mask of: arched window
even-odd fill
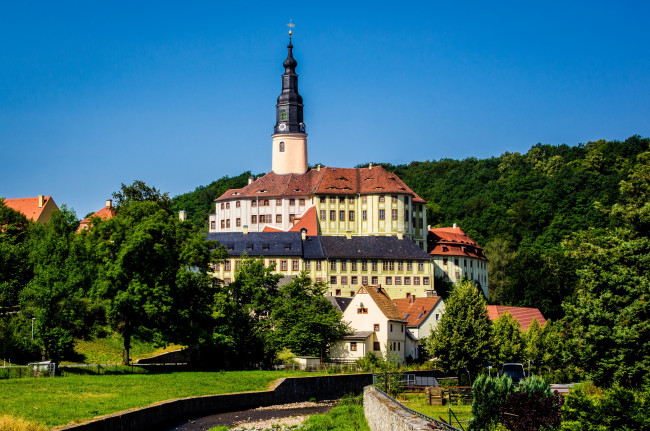
[[[282,140],[279,144],[279,152],[284,152],[285,150],[285,144]]]

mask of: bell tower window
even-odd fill
[[[281,121],[286,121],[287,119],[287,113],[286,109],[282,109],[281,112]]]
[[[285,144],[282,140],[279,144],[279,152],[285,152]]]

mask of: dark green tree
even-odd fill
[[[511,362],[518,362],[521,360],[523,348],[523,341],[519,322],[512,317],[510,313],[506,313],[494,321],[492,325],[492,362],[496,364],[501,364]]]
[[[475,285],[468,281],[464,281],[455,286],[445,304],[445,311],[435,331],[425,342],[426,347],[433,357],[438,357],[440,365],[444,370],[458,372],[459,379],[467,373],[475,376],[478,370],[484,367],[491,356],[490,347],[491,323],[487,316],[486,301]]]
[[[325,297],[326,286],[322,283],[315,283],[303,272],[291,282],[280,287],[278,294],[270,314],[270,330],[267,337],[268,349],[272,351],[277,351],[286,348],[299,355],[319,356],[323,358],[327,356],[329,347],[333,341],[349,332],[349,327],[341,321],[342,314],[333,308],[331,304]]]
[[[27,240],[30,223],[24,215],[4,205],[4,199],[0,198],[0,307],[14,306],[18,305],[19,293],[32,277],[32,268],[29,262]]]

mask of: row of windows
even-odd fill
[[[333,196],[328,197],[322,196],[318,198],[320,204],[327,203],[328,199],[330,204],[334,204],[338,201],[339,204],[345,204],[346,200],[350,204],[355,204],[355,197],[351,196],[346,198],[347,197],[341,196],[337,197]],[[423,211],[423,205],[421,204],[417,205],[413,204],[411,209],[414,211]],[[393,203],[398,203],[398,195],[391,195],[391,199]],[[382,203],[386,201],[386,196],[380,195],[378,199],[379,202]],[[361,196],[361,203],[367,203],[367,196]],[[408,206],[408,196],[405,202]]]
[[[487,266],[486,262],[482,261],[478,261],[477,264],[477,268],[482,269],[486,269]],[[468,266],[468,260],[469,262],[469,267],[473,267],[473,265],[474,261],[470,259],[464,259],[463,264],[464,267]],[[447,265],[448,263],[448,259],[447,257],[443,257],[443,265]],[[459,267],[459,258],[454,258],[454,264]]]
[[[350,342],[350,351],[357,351],[357,342]],[[373,350],[376,351],[380,351],[380,342],[373,342]]]
[[[362,272],[368,272],[368,267],[373,272],[377,272],[379,264],[377,260],[371,260],[369,266],[367,261],[361,261],[361,265],[358,265],[358,261],[336,260],[332,260],[329,265],[331,271],[336,271],[339,267],[341,272],[348,271],[348,264],[352,272],[358,271],[360,266]],[[403,271],[406,266],[406,271],[413,271],[413,261],[391,261],[382,261],[382,271],[394,271],[396,266],[398,271]],[[296,271],[299,270],[299,259],[292,259],[292,270]],[[303,269],[309,271],[312,267],[310,260],[304,260]],[[316,259],[315,264],[316,271],[322,271],[322,265],[323,261]],[[280,260],[280,270],[285,272],[288,260]],[[418,271],[424,271],[424,262],[418,260],[417,265]],[[230,271],[230,260],[226,260],[224,264],[224,271]],[[215,262],[214,267],[215,272],[220,270],[220,264]],[[342,276],[340,280],[345,280],[340,284],[347,284],[347,276]],[[395,277],[395,284],[401,284],[401,277]],[[419,284],[420,277],[414,277],[414,284]],[[410,284],[410,277],[406,276],[404,284]],[[367,281],[368,277],[364,276],[362,284],[367,285]],[[356,284],[357,276],[352,276],[353,281],[352,284]],[[269,264],[276,264],[275,259],[270,259]],[[429,277],[423,277],[427,281],[423,284],[428,284]],[[373,284],[377,284],[377,282],[373,280]],[[234,262],[241,262],[239,259]],[[378,279],[373,277],[372,280]],[[400,279],[399,283],[396,279]],[[330,284],[338,284],[334,282]],[[388,281],[387,284],[392,284]],[[408,277],[409,281],[406,282]]]
[[[413,271],[413,261],[402,261],[386,260],[382,262],[382,271],[394,271],[396,266],[398,271],[403,271],[405,266],[407,271]],[[350,262],[346,260],[332,260],[330,263],[330,271],[336,271],[338,266],[340,267],[340,271],[347,271],[347,267],[349,262],[351,271],[358,271],[358,262],[354,260]],[[372,271],[377,272],[379,262],[376,260],[370,260],[370,266]],[[368,272],[368,261],[361,261],[361,272]],[[424,261],[417,261],[418,271],[424,271]]]
[[[386,285],[397,285],[408,285],[420,285],[421,280],[423,285],[429,285],[430,277],[420,277],[416,276],[412,277],[408,276],[394,276],[396,277],[388,276],[383,278]],[[358,285],[359,277],[357,276],[330,276],[330,285],[337,285],[339,280],[341,285]],[[361,285],[368,285],[369,278],[371,282],[370,285],[379,285],[379,276],[361,276]]]
[[[270,199],[265,199],[263,200],[259,200],[259,206],[270,206]],[[230,202],[222,203],[220,205],[220,209],[230,209]],[[301,198],[297,200],[300,206],[304,206],[306,202],[305,198]],[[275,206],[282,206],[282,199],[275,199]],[[296,206],[296,199],[289,199],[289,206]],[[250,204],[254,207],[258,206],[257,200],[252,200]],[[240,201],[236,201],[234,206],[238,209],[241,205]]]

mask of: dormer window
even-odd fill
[[[287,250],[291,250],[291,244],[289,243],[285,243],[284,245],[284,249]]]
[[[262,250],[264,251],[268,251],[270,246],[268,243],[264,243],[263,245],[262,243]]]

